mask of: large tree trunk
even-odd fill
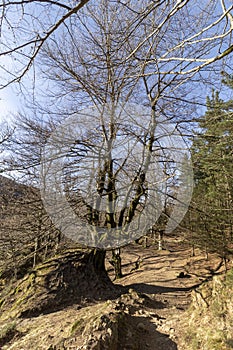
[[[93,249],[91,253],[90,254],[90,261],[93,265],[94,269],[97,273],[100,272],[107,274],[105,267],[105,262],[106,252],[105,250],[97,249]]]

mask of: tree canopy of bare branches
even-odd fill
[[[155,69],[159,74],[170,74],[184,76],[195,73],[230,54],[233,50],[231,41],[233,26],[232,12],[233,8],[232,2],[227,0],[205,0],[201,2],[196,0],[185,0],[181,1],[173,0],[153,1],[145,0],[141,1],[127,0],[123,1],[117,0],[96,2],[89,0],[72,1],[28,0],[5,0],[0,3],[1,17],[1,36],[0,55],[2,59],[1,68],[1,88],[13,82],[20,82],[24,76],[32,67],[45,43],[49,44],[52,39],[59,36],[61,30],[72,31],[71,22],[79,20],[79,14],[89,6],[95,6],[96,13],[101,13],[107,5],[107,1],[115,9],[115,13],[122,13],[123,8],[125,17],[122,24],[119,28],[119,40],[123,46],[131,35],[137,37],[139,31],[144,27],[144,35],[138,37],[133,46],[129,46],[120,63],[126,62],[133,57],[138,59],[142,74],[147,77],[154,74]],[[85,24],[86,28],[94,37],[96,33],[92,32],[92,23],[86,18]],[[163,49],[159,50],[161,42],[163,42]],[[139,73],[138,69],[135,74]]]

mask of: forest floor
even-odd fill
[[[123,278],[116,280],[114,284],[124,286],[126,294],[115,300],[106,301],[100,300],[93,303],[87,302],[85,307],[85,297],[81,307],[77,302],[58,310],[52,310],[36,317],[23,317],[13,320],[5,326],[0,323],[0,350],[29,350],[34,349],[43,350],[77,349],[142,350],[146,349],[157,350],[187,350],[180,346],[180,340],[183,336],[185,312],[191,303],[191,293],[193,289],[216,273],[223,273],[224,269],[219,258],[214,254],[209,254],[208,259],[204,253],[197,248],[193,257],[189,244],[183,242],[180,237],[170,237],[165,239],[165,249],[159,252],[153,242],[147,247],[134,243],[123,248],[121,253],[122,261]],[[108,326],[108,322],[103,321],[104,317],[109,320],[121,308],[124,313],[124,322],[117,329],[118,334],[117,347],[102,345],[95,345],[95,339],[106,339],[107,333],[112,334],[112,330]],[[113,268],[109,262],[111,258],[110,251],[107,256],[107,267],[110,277],[114,280]],[[97,319],[101,320],[101,324],[94,331],[91,327],[95,324]],[[85,340],[88,345],[84,346]],[[1,336],[3,340],[1,347]]]

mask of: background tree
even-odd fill
[[[0,251],[1,257],[0,262],[2,273],[2,277],[20,277],[29,269],[56,253],[60,237],[60,233],[54,226],[46,213],[41,200],[40,192],[38,186],[38,178],[35,170],[38,166],[41,142],[41,135],[38,129],[36,140],[34,127],[35,129],[35,123],[29,127],[27,118],[22,115],[20,134],[18,132],[18,128],[16,125],[14,131],[6,127],[4,133],[4,153],[2,154],[1,165],[2,175],[0,178],[0,202],[1,210],[0,215],[1,219],[0,236]],[[18,117],[18,123],[20,118]]]
[[[190,222],[191,226],[196,233],[194,241],[209,251],[216,251],[221,257],[225,258],[232,248],[232,236],[233,228],[232,224],[233,204],[233,180],[232,173],[233,169],[232,165],[233,155],[233,130],[232,126],[233,110],[233,105],[232,100],[225,101],[220,98],[220,93],[213,90],[212,95],[207,98],[207,110],[205,114],[199,121],[199,127],[201,131],[196,137],[192,148],[195,174],[195,187],[192,205],[197,209],[193,212],[190,208]],[[229,74],[224,74],[225,78],[222,82],[232,89],[232,78]]]
[[[3,121],[0,125],[0,153],[1,153],[5,150],[7,142],[9,142],[13,134],[14,130],[7,122]],[[3,158],[0,160],[3,161]]]

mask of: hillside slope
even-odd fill
[[[229,350],[233,349],[233,296],[232,292],[233,284],[233,268],[225,275],[214,276],[212,280],[199,287],[196,291],[192,293],[192,303],[187,313],[183,315],[180,325],[181,328],[185,329],[181,348],[187,350]]]
[[[113,284],[108,281],[98,281],[92,271],[92,277],[85,280],[85,275],[91,271],[84,262],[86,256],[84,252],[70,252],[49,260],[42,264],[18,281],[4,287],[1,294],[0,339],[0,349],[29,350],[34,349],[43,350],[75,349],[144,350],[148,349],[173,350],[189,350],[188,346],[195,337],[189,333],[189,327],[193,327],[190,320],[199,320],[198,310],[194,316],[189,308],[191,301],[191,295],[197,295],[194,291],[203,280],[210,279],[214,269],[219,273],[223,271],[218,257],[212,254],[208,261],[202,252],[198,251],[195,257],[190,256],[191,250],[178,239],[173,238],[167,241],[167,249],[159,253],[152,244],[148,249],[134,243],[122,249],[123,271],[124,277]],[[113,271],[111,266],[108,262],[109,277],[113,278]],[[141,264],[136,269],[136,263],[140,257]],[[222,303],[218,308],[222,310]],[[195,349],[209,349],[204,347]],[[221,350],[226,348],[215,348]]]

